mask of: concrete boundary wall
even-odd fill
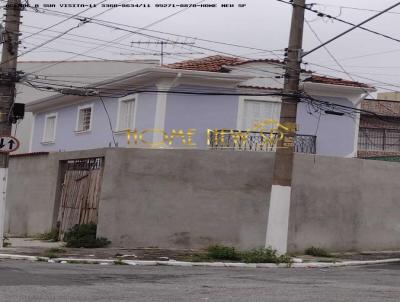
[[[109,149],[106,156],[99,215],[98,234],[108,238],[117,246],[136,247],[156,246],[162,248],[198,248],[218,243],[244,248],[263,246],[265,242],[268,206],[267,202],[271,184],[271,171],[273,164],[273,153],[252,153],[228,151],[170,150],[122,149]]]
[[[297,154],[295,163],[291,205],[288,247],[288,251],[301,251],[310,246],[319,246],[334,251],[391,250],[400,250],[400,164],[381,161],[324,157],[316,157]]]
[[[217,243],[243,248],[262,247],[265,243],[274,153],[222,151],[185,150],[161,150],[111,148],[76,152],[54,153],[46,155],[11,157],[8,187],[6,231],[14,235],[31,235],[48,231],[54,226],[57,215],[60,183],[62,176],[61,162],[70,159],[97,157],[105,157],[105,162],[99,211],[98,235],[108,237],[115,246],[125,247],[198,248]],[[332,251],[371,250],[391,250],[400,248],[400,191],[399,186],[400,164],[387,162],[315,156],[296,154],[295,162],[288,235],[288,252],[300,252],[311,246],[322,247]]]
[[[60,168],[60,162],[70,159],[74,159],[96,157],[104,157],[106,148],[93,150],[70,152],[63,152],[44,154],[30,154],[13,156],[10,158],[6,208],[5,232],[15,236],[29,236],[50,231],[55,225],[58,213],[60,184],[62,180],[62,172]]]

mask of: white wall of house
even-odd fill
[[[245,95],[279,91],[275,90],[235,88],[249,81],[249,74],[225,74],[185,71],[170,71],[163,69],[152,69],[138,72],[139,79],[144,77],[143,73],[147,73],[148,81],[157,84],[154,88],[177,90],[219,92],[224,91],[229,94],[217,95],[198,95],[154,93],[147,99],[139,93],[130,117],[135,120],[131,125],[140,130],[157,128],[169,131],[183,129],[197,129],[197,148],[206,148],[207,129],[225,129],[248,130],[254,128],[255,124],[268,119],[279,120],[280,112],[280,96]],[[72,97],[64,96],[57,101],[58,107],[51,105],[51,100],[39,103],[34,125],[34,133],[31,151],[66,151],[110,146],[110,131],[106,114],[99,101],[95,97],[88,101],[88,97]],[[298,134],[317,136],[317,154],[330,156],[351,157],[357,156],[358,116],[336,116],[312,112],[306,104],[300,103],[298,107]],[[351,107],[358,108],[365,93],[361,88],[313,83],[306,82],[302,85],[307,93],[318,99]],[[86,103],[93,103],[93,128],[83,134],[74,129],[77,119],[78,106]],[[45,130],[46,115],[58,113],[57,131],[55,142],[43,142],[42,137]],[[113,124],[121,123],[121,100],[110,98],[105,101]],[[125,146],[125,138],[120,133],[116,133],[119,139],[119,147]],[[126,87],[137,84],[130,76]],[[136,110],[142,106],[147,106],[140,113]],[[160,141],[155,135],[151,138]],[[165,83],[170,83],[166,89]],[[164,83],[161,87],[158,83]],[[138,124],[139,119],[143,122]]]
[[[37,78],[35,84],[40,85],[40,82],[50,82],[55,84],[81,86],[112,78],[144,68],[158,65],[158,60],[117,61],[70,61],[66,62],[52,61],[24,61],[18,62],[18,70],[22,71],[31,79]],[[31,134],[33,126],[33,118],[31,112],[26,112],[25,117],[18,125],[13,127],[13,132],[20,141],[20,147],[14,154],[29,152],[29,147],[31,139]],[[58,94],[56,92],[39,90],[22,84],[17,84],[17,91],[16,102],[28,104],[33,101]]]

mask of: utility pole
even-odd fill
[[[2,37],[2,44],[3,42],[0,70],[0,136],[10,136],[11,134],[12,124],[10,119],[10,115],[15,96],[15,85],[17,77],[17,71],[16,73],[19,41],[19,33],[21,13],[21,0],[8,0],[5,9],[5,26]],[[8,153],[0,153],[0,239],[0,247],[3,247],[5,216],[6,190],[7,186],[8,168],[9,157]]]
[[[267,233],[266,238],[266,247],[270,246],[275,249],[280,253],[286,253],[289,222],[290,203],[293,165],[294,159],[294,144],[295,134],[290,133],[284,137],[284,141],[279,141],[275,155],[268,219]],[[291,129],[296,129],[296,120],[298,97],[299,87],[301,68],[302,45],[305,8],[305,0],[293,0],[293,8],[290,35],[285,68],[285,78],[281,108],[280,119],[280,124],[287,126]]]

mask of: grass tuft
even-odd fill
[[[53,230],[44,233],[38,234],[35,237],[34,235],[34,239],[39,240],[46,241],[50,241],[57,242],[58,240],[59,233],[57,229],[53,229]]]
[[[329,252],[322,248],[320,248],[312,246],[313,247],[308,248],[305,250],[305,254],[308,255],[318,257],[333,257]]]
[[[186,261],[197,262],[224,261],[239,261],[247,263],[274,263],[278,264],[282,263],[286,263],[289,268],[293,263],[292,259],[288,254],[282,255],[278,255],[277,251],[270,248],[261,248],[244,251],[237,251],[234,247],[230,247],[221,245],[214,245],[207,248],[206,253],[199,254],[194,254],[188,257]]]
[[[43,252],[42,255],[43,257],[47,257],[51,259],[60,257],[59,253],[63,253],[67,252],[63,249],[59,248],[50,248]]]
[[[239,254],[235,249],[234,247],[231,247],[219,245],[214,245],[207,248],[207,256],[212,259],[219,260],[231,260],[235,261],[240,259],[240,255]]]
[[[3,248],[10,247],[12,245],[10,241],[9,237],[8,237],[4,235],[3,238]]]
[[[96,236],[96,232],[97,226],[93,222],[88,224],[76,225],[71,228],[64,236],[64,240],[67,247],[80,248],[82,247],[87,248],[99,248],[107,246],[111,243],[108,239],[102,237],[98,238]]]

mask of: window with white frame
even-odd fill
[[[79,132],[83,132],[90,131],[92,126],[93,105],[86,105],[84,106],[79,106],[78,109],[78,113],[76,127],[76,131]]]
[[[271,119],[279,121],[281,105],[280,102],[269,101],[253,100],[245,99],[244,103],[243,122],[242,120],[243,129],[252,129],[255,125],[268,119]]]
[[[57,114],[58,113],[51,113],[53,114],[49,114],[45,115],[44,129],[43,133],[42,142],[45,143],[51,143],[55,141],[56,132]]]
[[[117,129],[121,131],[123,130],[132,129],[134,128],[135,108],[136,98],[131,96],[132,97],[125,98],[120,100],[119,104],[118,121]]]

